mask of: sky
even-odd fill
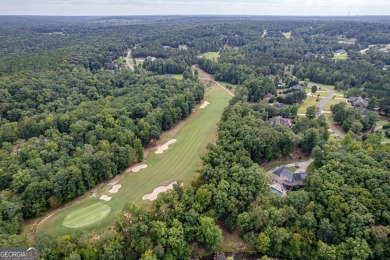
[[[209,15],[213,14],[218,15],[290,15],[299,16],[304,15],[327,16],[331,15],[344,16],[348,15],[351,6],[351,15],[390,15],[390,0],[248,0],[244,1],[240,0],[208,0],[204,1],[198,0],[0,0],[0,15],[100,15],[178,15]]]

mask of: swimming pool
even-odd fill
[[[282,192],[272,187],[271,186],[271,191],[276,194],[280,195],[284,194]]]

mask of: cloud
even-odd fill
[[[347,15],[350,4],[352,7],[352,14],[365,15],[390,15],[390,1],[386,0],[285,0],[208,0],[204,1],[198,0],[96,0],[0,0],[0,14],[7,15],[27,14],[54,15],[144,15],[148,14],[152,15],[165,14],[239,14],[262,15]]]

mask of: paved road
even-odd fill
[[[328,91],[329,94],[323,99],[322,99],[318,105],[319,111],[318,110],[318,115],[324,114],[323,113],[323,108],[326,103],[334,96],[334,92],[331,90],[327,88],[323,87],[320,88]],[[328,123],[330,129],[336,134],[340,137],[343,138],[345,137],[345,134],[344,134],[332,125]],[[316,85],[312,83],[309,83],[309,85],[310,87],[314,85]]]
[[[298,162],[299,166],[295,172],[298,173],[306,173],[307,169],[307,168],[314,160],[315,159],[311,158],[309,160],[301,162]],[[283,166],[290,167],[294,167],[296,162],[295,162],[293,163],[291,163]],[[269,172],[271,173],[280,167],[282,166],[278,166],[268,171]]]
[[[126,63],[129,68],[133,71],[134,71],[134,67],[130,64],[129,60],[131,55],[131,50],[129,50],[126,57],[125,58]]]

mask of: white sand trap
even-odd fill
[[[96,197],[96,193],[93,193],[90,197],[90,198],[95,197]]]
[[[143,165],[139,165],[133,168],[132,167],[132,172],[138,172],[142,169],[147,168],[147,165],[145,164],[141,164]]]
[[[169,145],[174,143],[178,140],[174,139],[169,140],[168,142],[161,146],[156,149],[158,150],[154,153],[158,154],[162,154],[165,150],[167,150]]]
[[[173,189],[173,185],[177,183],[175,181],[167,186],[160,186],[154,189],[152,193],[144,195],[143,198],[143,200],[147,200],[154,201],[157,197],[159,193],[164,192],[168,190],[172,190]]]
[[[103,195],[99,198],[102,200],[106,201],[110,201],[112,198],[106,195]]]
[[[210,103],[208,101],[204,101],[203,104],[198,108],[202,109],[207,107]]]
[[[119,184],[117,184],[113,186],[109,191],[111,193],[117,193],[118,191],[121,187],[121,185]]]

